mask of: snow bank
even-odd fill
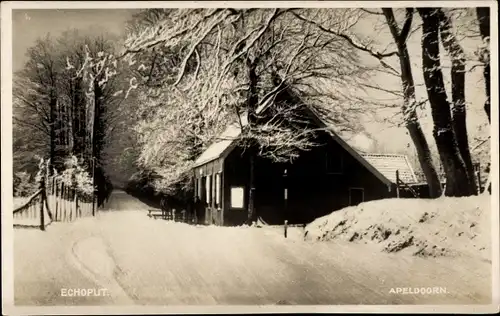
[[[426,257],[451,256],[470,256],[491,262],[491,223],[490,196],[478,196],[462,198],[451,198],[445,197],[433,200],[415,199],[391,199],[367,202],[340,210],[315,220],[306,227],[303,239],[311,241],[346,241],[356,243],[372,244],[386,252],[410,252],[414,255]]]

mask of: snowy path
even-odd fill
[[[45,232],[16,230],[15,253],[16,299],[19,304],[33,304],[35,296],[38,304],[137,304],[151,305],[276,304],[459,304],[488,303],[491,299],[489,280],[490,265],[479,262],[474,266],[478,271],[463,273],[470,263],[456,260],[421,259],[381,253],[363,245],[304,242],[296,238],[284,239],[280,231],[270,228],[199,227],[151,219],[146,216],[147,206],[121,191],[113,192],[107,207],[95,218],[83,219],[70,224],[54,224]],[[81,297],[72,301],[57,295],[60,287],[107,287],[110,293],[109,297]],[[390,294],[390,290],[397,287],[446,287],[447,294],[421,295]],[[76,250],[81,265],[71,263],[67,253]]]

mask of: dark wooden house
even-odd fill
[[[363,154],[351,147],[322,121],[318,117],[313,110],[309,109],[312,121],[324,130],[318,137],[321,145],[303,153],[292,163],[278,163],[262,158],[257,158],[254,163],[255,210],[260,221],[270,225],[283,224],[285,218],[291,224],[308,223],[316,218],[350,205],[355,205],[365,201],[396,197],[396,170],[399,170],[399,180],[409,184],[417,182],[413,171],[406,157],[401,155]],[[247,221],[250,173],[249,153],[238,146],[238,138],[241,132],[239,124],[231,124],[218,140],[207,148],[195,162],[193,170],[195,186],[195,193],[206,205],[204,223],[226,226],[241,225]]]

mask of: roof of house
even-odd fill
[[[312,119],[320,126],[326,129],[331,136],[335,140],[349,153],[381,181],[389,186],[396,182],[395,175],[395,168],[392,176],[392,169],[388,167],[379,159],[373,158],[377,155],[372,155],[371,163],[344,140],[329,126],[320,117],[312,107],[305,105],[312,115]],[[241,128],[239,123],[233,123],[226,128],[219,139],[207,148],[196,160],[194,164],[195,168],[219,158],[224,157],[235,147],[235,141],[241,133]],[[406,163],[401,165],[401,158],[395,158],[390,161],[398,168],[405,165],[405,169],[400,169],[400,179],[408,183],[412,183],[417,182],[414,173],[405,156],[403,156]],[[262,113],[274,102],[267,100],[256,110],[257,114]],[[244,126],[248,122],[245,118],[242,122]],[[393,157],[395,155],[385,155]],[[375,167],[372,162],[376,165]]]
[[[349,152],[371,171],[384,182],[391,183],[396,183],[396,170],[399,170],[401,180],[409,184],[416,183],[417,179],[410,164],[405,155],[379,154],[360,154],[353,148],[346,143],[337,135],[331,131],[333,137]],[[224,157],[234,148],[235,142],[241,133],[241,129],[239,124],[230,124],[217,140],[208,147],[195,161],[194,167],[200,166],[219,158]]]
[[[396,171],[399,170],[399,179],[408,184],[416,183],[418,182],[415,174],[406,156],[405,155],[389,154],[367,154],[362,154],[363,158],[367,161],[376,169],[392,182],[396,184]]]
[[[234,123],[229,125],[223,133],[218,137],[216,141],[209,146],[194,162],[194,168],[219,158],[223,156],[227,153],[233,148],[234,142],[238,137],[241,133],[241,129],[238,123]]]

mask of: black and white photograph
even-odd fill
[[[2,188],[2,307],[8,315],[189,313],[332,312],[499,312],[498,97],[498,84],[498,9],[496,1],[225,1],[76,2],[8,1],[1,3]]]

